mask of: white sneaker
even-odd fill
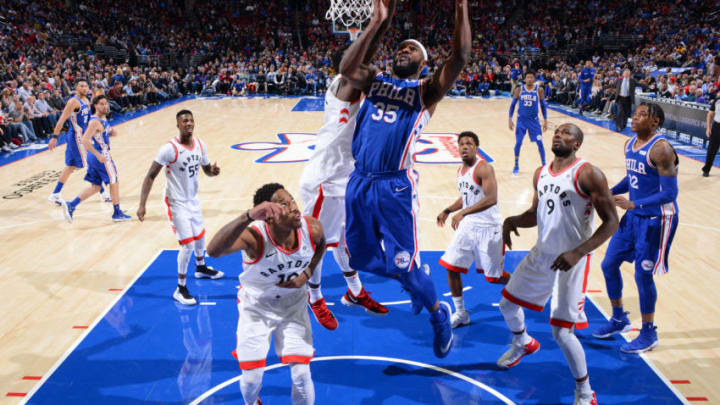
[[[426,264],[421,267],[423,267],[423,271],[427,274],[426,275],[430,276],[430,268],[428,264]]]
[[[2,151],[5,152],[10,152],[13,150],[7,145],[3,145],[2,147]]]
[[[594,391],[586,392],[581,392],[576,389],[575,392],[575,397],[573,405],[598,405],[596,395]]]
[[[177,301],[184,305],[195,305],[197,302],[195,298],[191,296],[189,292],[185,286],[178,286],[173,294],[173,298]]]
[[[508,351],[505,352],[497,362],[498,367],[509,368],[517,365],[524,356],[532,354],[538,351],[540,347],[539,341],[531,337],[531,341],[525,345],[513,343]]]
[[[48,200],[52,203],[56,204],[57,205],[62,205],[62,202],[63,200],[60,194],[61,193],[53,193],[49,195]]]
[[[451,315],[451,326],[453,329],[459,327],[467,325],[470,323],[469,313],[465,310],[461,311],[457,311]]]

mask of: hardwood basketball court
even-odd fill
[[[262,164],[255,161],[272,150],[246,151],[231,146],[248,142],[277,143],[282,133],[313,134],[321,127],[323,112],[291,112],[299,99],[263,98],[216,98],[188,100],[115,126],[119,135],[111,140],[112,154],[119,170],[121,206],[134,220],[116,225],[110,219],[112,207],[93,196],[77,208],[73,225],[65,222],[60,209],[46,200],[64,163],[64,148],[49,151],[0,167],[0,195],[12,197],[0,199],[0,298],[0,311],[4,316],[0,331],[0,403],[17,403],[24,398],[5,393],[28,393],[84,332],[109,307],[161,249],[177,248],[161,198],[165,175],[158,176],[148,202],[147,218],[142,224],[135,217],[142,181],[160,146],[176,135],[175,114],[182,107],[193,111],[196,124],[195,135],[207,143],[210,159],[219,163],[221,176],[200,178],[200,194],[207,232],[210,237],[224,224],[250,207],[254,190],[266,182],[280,182],[297,197],[298,182],[304,163]],[[661,345],[646,356],[686,397],[720,402],[720,350],[720,327],[714,326],[720,315],[715,300],[720,279],[720,218],[716,210],[720,187],[718,176],[700,177],[701,162],[681,156],[679,180],[680,221],[670,256],[670,274],[656,278],[658,299],[656,320]],[[499,206],[504,217],[525,211],[532,199],[532,174],[539,163],[537,149],[526,140],[520,157],[521,175],[512,177],[514,133],[507,128],[508,99],[460,99],[443,100],[425,133],[456,133],[470,129],[479,135],[482,150],[492,158],[499,185]],[[421,250],[444,250],[452,237],[452,229],[436,227],[435,216],[457,197],[455,164],[419,164],[420,240]],[[549,111],[549,121],[556,125],[570,121],[582,127],[586,139],[578,154],[602,169],[612,186],[625,174],[623,146],[628,137],[556,111]],[[589,297],[607,314],[610,310],[600,265],[607,244],[596,252],[591,271]],[[632,265],[623,265],[625,305],[635,326],[641,324]],[[61,193],[69,201],[85,187],[84,170],[75,172]],[[514,243],[516,249],[529,249],[536,239],[536,230],[523,230]],[[167,303],[171,303],[176,267],[168,266]],[[549,160],[552,155],[548,148],[551,130],[544,134]],[[481,281],[477,278],[467,278],[466,286]],[[222,269],[233,276],[238,270]]]

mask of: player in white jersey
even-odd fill
[[[144,220],[146,212],[146,203],[155,178],[164,166],[166,170],[166,185],[163,198],[172,228],[181,245],[178,255],[178,285],[173,295],[174,299],[185,305],[194,305],[198,302],[188,291],[186,283],[186,274],[191,255],[194,250],[196,263],[195,277],[217,279],[225,274],[205,264],[205,231],[201,209],[197,194],[200,169],[208,176],[218,176],[221,170],[216,163],[210,164],[206,146],[201,140],[193,136],[194,128],[194,117],[190,110],[181,110],[175,115],[180,134],[161,147],[143,182],[137,216],[140,221]]]
[[[358,305],[364,307],[367,312],[376,315],[386,315],[388,311],[386,307],[373,300],[365,290],[356,271],[349,266],[349,259],[345,245],[345,189],[354,165],[351,148],[357,114],[362,103],[362,93],[348,84],[341,76],[337,75],[333,80],[326,93],[324,106],[325,112],[323,125],[317,134],[317,142],[313,153],[305,167],[300,180],[300,198],[304,206],[303,215],[313,217],[319,220],[324,228],[328,247],[333,247],[333,255],[345,278],[348,289],[340,301],[346,305]],[[338,326],[337,320],[328,308],[321,292],[322,260],[309,283],[309,303],[318,322],[328,329],[333,330]],[[346,47],[333,54],[333,66],[336,72]]]
[[[208,253],[214,258],[241,251],[243,255],[243,271],[239,277],[237,343],[234,354],[242,371],[240,387],[246,405],[256,405],[272,337],[276,353],[282,363],[289,364],[292,380],[291,403],[309,405],[314,403],[315,396],[309,365],[314,353],[312,331],[306,306],[308,290],[306,285],[325,253],[326,244],[321,223],[311,216],[302,216],[293,198],[279,183],[269,183],[257,190],[253,199],[254,207],[223,227],[212,239],[208,246]]]
[[[458,147],[463,163],[458,170],[458,188],[461,195],[455,202],[441,212],[437,217],[437,224],[443,227],[450,213],[460,211],[451,218],[451,226],[456,232],[448,248],[438,263],[447,269],[449,286],[456,311],[451,315],[451,324],[453,328],[469,324],[470,318],[464,304],[462,280],[459,273],[467,273],[470,266],[474,261],[478,273],[484,273],[486,280],[492,283],[506,284],[509,279],[509,274],[503,270],[504,258],[504,251],[502,239],[502,218],[497,203],[497,184],[492,166],[477,154],[479,139],[475,133],[467,131],[458,135]]]
[[[518,233],[516,228],[529,228],[538,226],[538,241],[517,267],[502,294],[500,309],[513,337],[511,347],[496,363],[507,369],[518,364],[522,357],[536,352],[541,345],[526,332],[522,306],[540,312],[552,294],[550,322],[554,338],[560,347],[576,381],[574,405],[597,404],[596,396],[590,387],[584,351],[572,328],[588,327],[584,313],[585,291],[589,269],[591,252],[605,242],[618,229],[618,218],[605,175],[597,168],[574,155],[583,142],[583,134],[578,126],[567,123],[559,126],[555,131],[552,143],[552,151],[555,156],[551,163],[537,169],[533,178],[534,194],[532,206],[521,215],[509,217],[503,222],[503,241],[508,247],[512,247],[510,232]],[[595,209],[603,222],[593,234],[593,220]]]

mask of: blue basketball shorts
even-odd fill
[[[417,206],[416,179],[412,173],[406,170],[382,173],[361,173],[356,170],[351,175],[347,186],[345,203],[346,213],[346,243],[350,259],[350,267],[357,270],[369,272],[386,277],[390,277],[407,272],[420,265],[416,216]]]
[[[84,147],[81,142],[82,134],[78,134],[73,131],[67,131],[66,136],[67,144],[65,152],[65,162],[66,166],[72,166],[78,168],[84,168],[86,164],[86,152]]]
[[[522,142],[527,132],[530,140],[532,142],[542,141],[542,131],[540,123],[538,119],[524,119],[519,117],[517,121],[516,129],[515,134],[517,143],[522,143]]]
[[[651,217],[635,215],[632,211],[628,211],[622,218],[617,231],[610,240],[604,260],[619,265],[624,261],[635,263],[636,272],[648,272],[654,275],[668,273],[668,259],[671,246],[678,223],[678,214]]]
[[[88,167],[87,172],[84,178],[85,180],[94,185],[101,186],[103,183],[108,184],[113,184],[118,182],[118,176],[116,166],[109,154],[105,155],[106,161],[103,163],[99,162],[93,154],[88,154]]]

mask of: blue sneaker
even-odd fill
[[[625,333],[631,331],[633,328],[627,316],[629,312],[625,312],[622,318],[618,319],[611,317],[607,324],[599,328],[592,333],[593,336],[601,339],[608,338],[614,334],[619,333]]]
[[[120,211],[118,211],[112,215],[112,219],[114,222],[118,222],[129,221],[131,218],[131,216],[126,215],[124,212]]]
[[[73,214],[76,207],[66,201],[61,201],[61,203],[63,210],[63,214],[68,223],[72,223],[73,221]]]
[[[449,354],[453,340],[453,334],[450,321],[451,315],[451,307],[446,301],[440,301],[438,311],[441,312],[440,320],[434,320],[431,314],[431,321],[434,334],[433,347],[436,357],[443,358]]]
[[[622,352],[629,353],[640,353],[651,350],[659,345],[656,329],[658,328],[654,326],[647,329],[643,328],[637,338],[624,344],[620,348]]]
[[[517,165],[515,165],[513,169],[512,174],[516,176],[519,174],[519,166]]]

